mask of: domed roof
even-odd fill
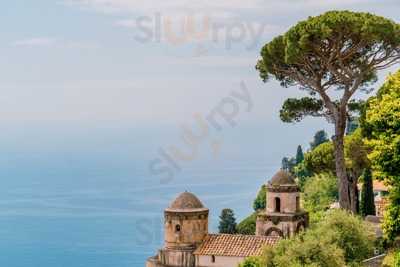
[[[205,208],[199,199],[192,193],[186,191],[182,193],[172,202],[168,208],[168,210],[190,210],[205,209]]]
[[[280,170],[273,176],[269,183],[270,184],[273,186],[288,185],[292,185],[296,186],[296,183],[294,179],[291,175],[291,174],[283,170]]]

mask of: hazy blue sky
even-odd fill
[[[196,156],[215,162],[215,158],[259,165],[269,164],[278,165],[282,156],[294,153],[297,143],[306,146],[313,133],[322,128],[331,129],[324,120],[310,119],[295,125],[282,124],[278,118],[279,108],[286,97],[300,94],[296,88],[282,89],[274,82],[262,84],[254,67],[263,44],[298,21],[331,9],[346,9],[372,12],[399,21],[399,0],[310,0],[306,1],[210,0],[205,1],[173,0],[169,1],[149,0],[46,0],[36,1],[16,0],[4,2],[1,9],[0,64],[0,117],[2,124],[0,143],[3,153],[0,163],[3,168],[23,169],[27,173],[50,166],[84,166],[108,164],[136,164],[146,167],[145,162],[158,157],[158,149],[181,145],[182,124],[195,127],[195,113],[205,118],[231,91],[240,91],[240,82],[244,81],[253,101],[251,111],[247,111],[244,102],[240,104],[235,127],[224,123],[222,131],[213,131]],[[182,35],[182,25],[186,25],[186,34]]]

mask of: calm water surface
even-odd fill
[[[184,170],[170,184],[162,185],[157,178],[151,177],[144,171],[121,172],[115,171],[109,173],[93,170],[83,175],[78,173],[71,176],[71,172],[58,172],[56,168],[50,172],[33,174],[28,172],[20,171],[18,175],[8,176],[3,172],[3,187],[0,191],[0,252],[0,267],[142,267],[147,257],[153,255],[162,243],[162,211],[178,193],[187,190],[194,192],[211,211],[210,229],[216,231],[219,211],[227,206],[234,210],[239,220],[251,212],[251,203],[260,185],[276,171],[277,167],[248,166],[244,168],[231,166],[227,168]]]

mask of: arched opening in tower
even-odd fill
[[[281,201],[279,197],[276,197],[275,200],[275,212],[280,212],[281,210]]]

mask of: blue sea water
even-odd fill
[[[102,127],[76,127],[68,129],[63,125],[55,125],[51,128],[34,125],[27,125],[17,130],[5,127],[0,136],[0,267],[143,267],[147,257],[154,255],[163,242],[163,211],[178,194],[186,190],[195,193],[210,210],[210,231],[217,232],[218,216],[223,208],[233,208],[238,222],[252,212],[252,203],[259,189],[278,169],[281,158],[297,148],[298,139],[305,140],[312,133],[304,133],[296,138],[289,138],[294,132],[280,130],[280,138],[286,142],[274,142],[270,135],[272,127],[262,126],[229,128],[221,135],[212,135],[213,139],[222,138],[222,148],[216,153],[206,141],[199,148],[197,157],[189,162],[179,162],[181,171],[175,173],[172,180],[162,184],[161,177],[152,175],[148,170],[149,162],[159,156],[156,149],[173,145],[186,149],[179,140],[179,132],[164,130],[142,130],[118,127],[105,123]]]
[[[211,168],[185,169],[168,184],[162,184],[156,179],[149,177],[146,171],[119,172],[115,170],[109,172],[93,169],[83,174],[79,172],[61,170],[57,168],[37,173],[22,169],[13,172],[12,177],[7,175],[6,171],[2,172],[3,185],[0,191],[0,267],[143,267],[147,257],[153,255],[162,244],[163,234],[162,230],[163,210],[178,193],[187,190],[194,192],[211,211],[210,230],[216,232],[219,212],[226,207],[233,208],[239,221],[252,211],[251,203],[261,184],[276,171],[276,167],[251,166],[247,165],[225,168]]]

